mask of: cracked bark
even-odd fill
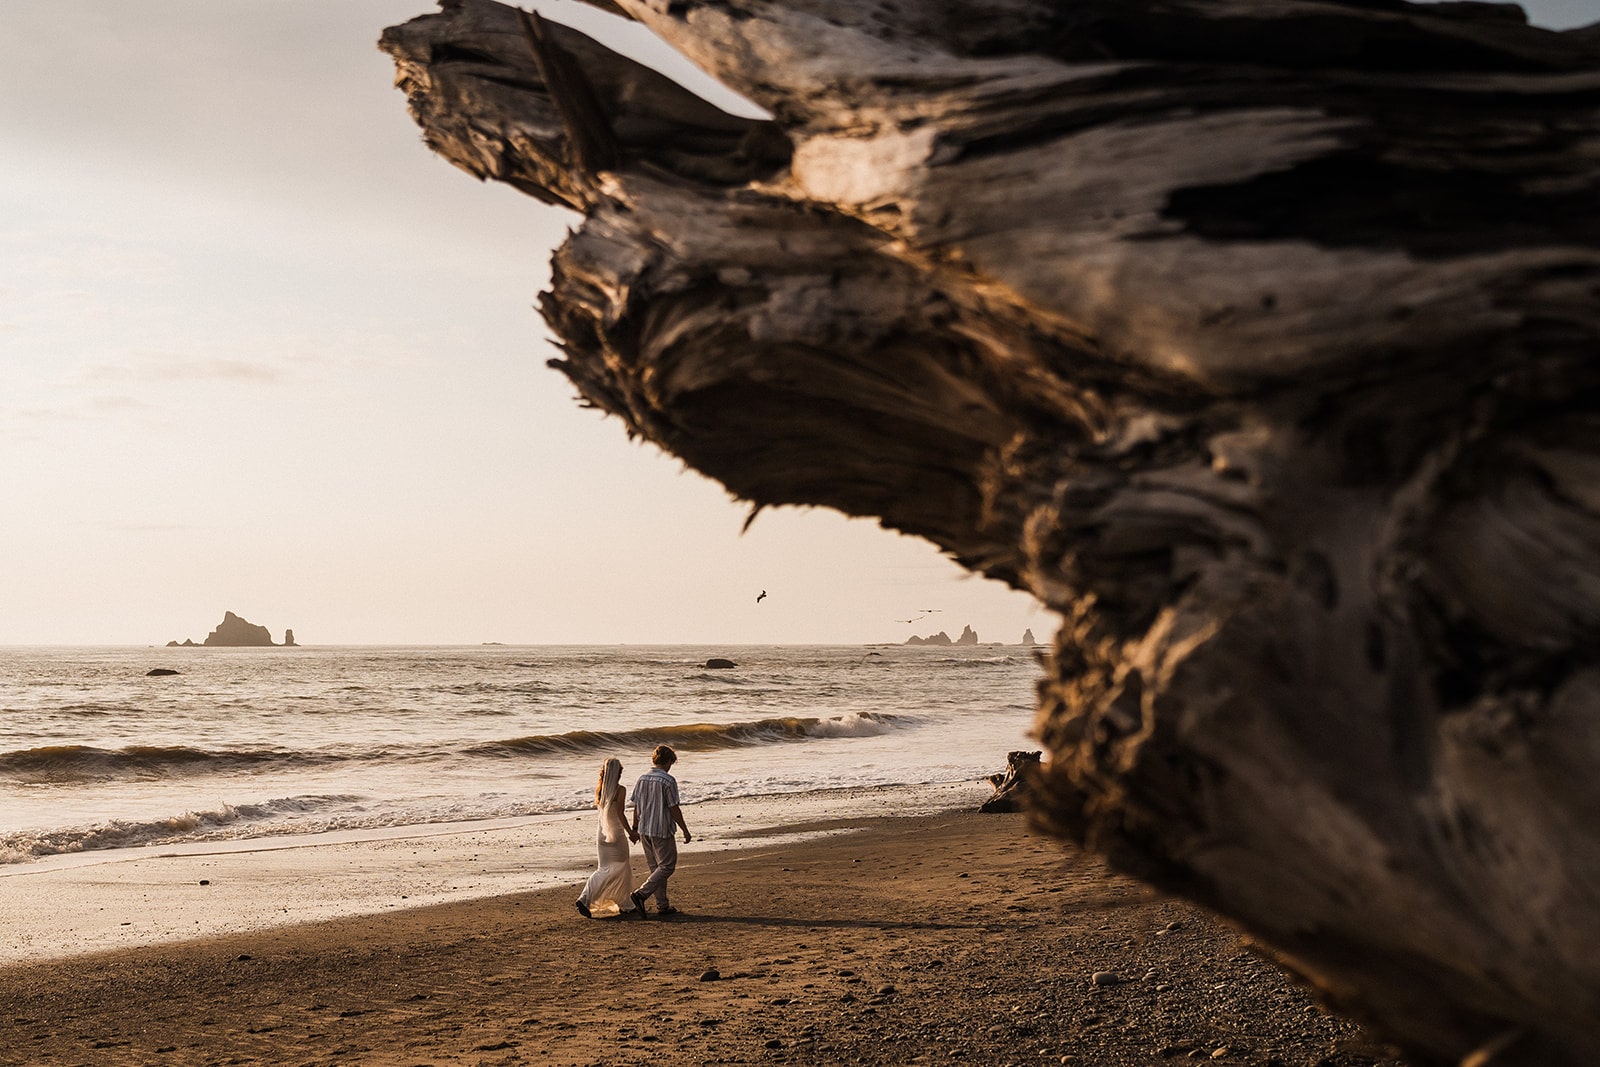
[[[617,0],[596,5],[638,20],[774,117],[735,119],[569,28],[545,22],[533,49],[515,10],[484,0],[449,0],[382,39],[430,147],[460,167],[581,212],[584,222],[558,251],[542,308],[581,396],[756,505],[823,504],[933,541],[970,569],[1029,591],[1064,618],[1040,693],[1039,736],[1051,753],[1036,818],[1151,882],[1215,908],[1421,1064],[1600,1063],[1600,239],[1600,29],[1546,33],[1499,4],[1410,5],[1396,0],[1119,1]]]

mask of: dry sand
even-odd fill
[[[647,921],[583,920],[572,906],[580,880],[569,886],[0,968],[0,1064],[520,1065],[525,1064],[1077,1064],[1089,1067],[1203,1062],[1301,1067],[1402,1067],[1351,1024],[1331,1016],[1222,927],[1185,905],[1161,899],[1026,829],[1020,817],[960,814],[852,820],[807,828],[839,832],[798,841],[751,835],[743,848],[713,852],[686,847],[671,889],[682,916]]]

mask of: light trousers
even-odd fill
[[[660,909],[670,907],[667,890],[667,881],[675,871],[678,855],[676,837],[669,835],[664,837],[641,835],[640,840],[651,873],[636,892],[644,899],[654,895]]]

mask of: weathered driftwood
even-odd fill
[[[383,37],[430,147],[461,167],[582,212],[583,224],[558,251],[544,309],[581,395],[755,504],[822,504],[933,540],[969,568],[1028,590],[1065,617],[1041,696],[1040,737],[1052,755],[1041,817],[1129,870],[1230,916],[1340,1004],[1404,1045],[1417,1063],[1600,1063],[1600,123],[1600,33],[1533,30],[1509,6],[1333,0],[606,0],[771,112],[771,121],[732,118],[579,34],[484,0],[454,0]]]
[[[994,813],[1017,812],[1024,810],[1032,782],[1041,770],[1042,751],[1010,751],[1008,755],[1006,770],[990,775],[988,779],[994,788],[994,793],[981,804],[978,810],[982,813]]]

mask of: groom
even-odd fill
[[[678,757],[670,746],[662,745],[653,750],[652,769],[637,779],[632,798],[634,817],[630,831],[641,840],[645,857],[650,867],[650,874],[638,890],[631,894],[632,901],[643,915],[644,901],[654,894],[658,904],[657,913],[661,917],[677,914],[677,909],[669,904],[666,884],[676,868],[677,848],[673,830],[674,824],[682,830],[684,844],[691,842],[691,835],[680,810],[677,781],[669,772]]]

